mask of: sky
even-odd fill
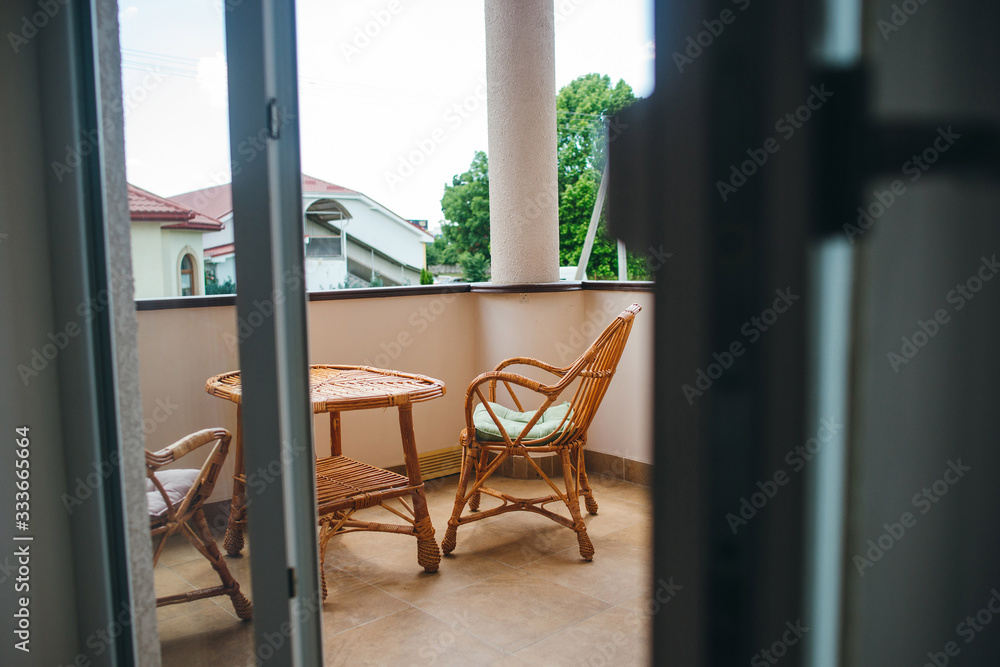
[[[299,107],[302,169],[306,174],[361,192],[405,218],[428,220],[433,232],[442,220],[440,201],[446,184],[468,168],[477,150],[488,151],[485,82],[485,30],[483,0],[300,0],[297,4]],[[122,1],[120,9],[127,173],[129,182],[165,197],[230,181],[224,25],[221,0]],[[652,0],[556,0],[556,89],[592,71],[628,82],[638,96],[649,96],[653,85],[653,37]]]

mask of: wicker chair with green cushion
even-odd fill
[[[463,450],[463,463],[454,507],[442,545],[445,554],[451,553],[457,545],[457,529],[462,525],[507,512],[522,510],[538,513],[574,530],[577,534],[581,557],[590,561],[595,553],[580,512],[579,496],[583,494],[588,513],[597,515],[598,509],[586,472],[583,453],[589,427],[613,377],[640,306],[634,303],[614,320],[593,344],[571,365],[561,368],[527,357],[506,359],[493,370],[475,377],[467,392],[465,405],[466,427],[459,436]],[[552,494],[536,498],[517,498],[485,485],[508,457],[521,457],[551,488]],[[560,457],[563,485],[557,485],[531,457],[554,452]],[[532,366],[556,376],[552,384],[545,384],[504,369],[516,365]],[[541,405],[535,410],[526,411],[514,390],[514,386],[525,388],[541,397]],[[517,409],[497,403],[497,383],[503,384]],[[483,492],[500,500],[500,506],[478,511]],[[545,505],[561,501],[567,506],[570,518],[549,510]],[[564,394],[571,396],[568,401],[558,402]],[[466,504],[472,512],[463,516]]]
[[[240,590],[240,586],[230,572],[209,529],[203,510],[203,504],[211,495],[226,457],[231,439],[230,433],[222,427],[200,431],[154,453],[146,451],[147,477],[147,504],[152,538],[160,537],[152,558],[155,566],[170,536],[180,533],[209,561],[220,577],[221,585],[158,598],[157,607],[191,601],[214,596],[229,595],[238,618],[246,620],[252,618],[252,606]],[[174,462],[193,450],[213,442],[217,443],[200,469],[179,469],[159,470],[163,466]]]

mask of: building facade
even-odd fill
[[[141,298],[203,295],[205,291],[203,236],[221,232],[224,228],[223,223],[194,210],[182,206],[130,184],[128,190],[131,231],[131,249],[136,297]]]
[[[418,224],[402,218],[362,193],[303,174],[302,181],[306,282],[308,291],[318,291],[375,284],[392,285],[419,284],[421,269],[425,267],[425,247],[434,237]],[[213,272],[218,283],[236,282],[231,184],[225,184],[170,197],[175,204],[204,212],[223,223],[223,229],[206,234],[203,239],[204,259],[207,269]]]

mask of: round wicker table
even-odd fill
[[[327,544],[334,534],[364,530],[407,534],[418,538],[418,564],[430,573],[437,570],[441,558],[429,515],[417,457],[412,418],[412,403],[433,399],[445,395],[444,382],[425,376],[362,366],[330,365],[312,365],[309,372],[310,396],[314,414],[330,413],[331,455],[316,461],[321,573]],[[342,455],[340,413],[344,411],[396,407],[398,411],[406,476],[384,470]],[[242,427],[242,384],[239,370],[213,376],[206,383],[207,393],[237,403],[234,487],[231,509],[224,547],[231,556],[240,553],[244,544],[243,534],[247,524],[246,497]],[[408,523],[390,524],[362,521],[353,517],[356,511],[381,505]],[[384,504],[395,499],[402,505],[402,510]],[[323,598],[327,595],[325,575],[323,579]]]

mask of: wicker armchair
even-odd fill
[[[463,464],[454,507],[442,545],[445,555],[455,550],[458,526],[507,512],[522,510],[538,513],[577,532],[580,554],[585,560],[592,560],[594,550],[581,515],[579,497],[582,491],[588,512],[596,516],[598,509],[586,472],[583,453],[589,427],[611,381],[629,335],[635,315],[641,310],[639,304],[633,304],[616,318],[584,354],[570,366],[559,368],[528,357],[511,358],[502,362],[492,371],[480,375],[473,380],[467,392],[465,409],[466,425],[460,436],[463,452]],[[521,456],[552,489],[553,494],[535,498],[518,498],[485,486],[487,480],[510,456]],[[530,456],[551,452],[558,453],[562,465],[563,489],[555,483]],[[544,384],[505,370],[512,365],[528,365],[547,371],[558,379],[552,384]],[[526,412],[511,385],[521,386],[542,397],[542,405],[532,413]],[[514,413],[495,403],[497,382],[505,386],[519,412]],[[501,506],[479,511],[482,493],[501,499]],[[571,518],[552,512],[543,506],[558,501],[565,503]],[[555,406],[556,400],[575,385],[570,402]],[[461,516],[467,503],[473,513]],[[487,386],[488,396],[484,394],[483,385]]]
[[[252,606],[240,590],[239,584],[231,574],[217,547],[209,528],[203,511],[203,504],[212,493],[228,451],[231,435],[226,429],[216,428],[202,430],[154,453],[146,451],[147,477],[147,500],[150,518],[151,537],[160,539],[154,550],[153,561],[155,566],[169,537],[177,533],[182,533],[194,547],[209,560],[221,579],[221,585],[156,599],[158,607],[228,594],[239,618],[246,620],[252,618]],[[156,472],[163,466],[179,459],[188,453],[206,444],[218,441],[200,470],[172,469]]]

